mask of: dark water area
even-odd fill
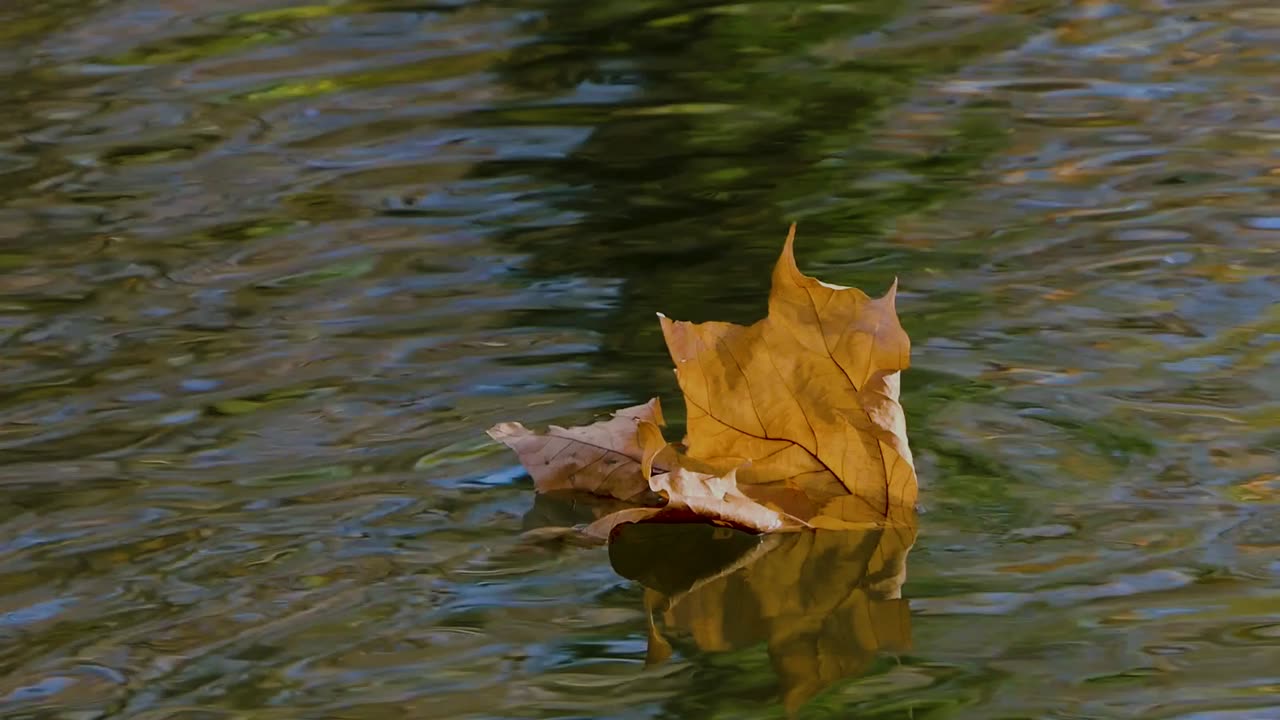
[[[1002,0],[718,3],[635,0],[472,2],[219,0],[54,0],[0,5],[0,717],[157,720],[451,718],[1280,718],[1280,11],[1269,0]],[[917,528],[856,533],[840,544],[806,534],[752,538],[709,528],[660,529],[603,550],[538,533],[576,520],[568,509],[539,501],[512,455],[483,434],[495,422],[579,424],[657,394],[677,425],[683,408],[655,316],[749,322],[763,315],[771,267],[790,221],[799,222],[798,263],[811,275],[878,294],[899,278],[898,311],[914,345],[902,389],[925,508]]]

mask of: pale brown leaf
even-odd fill
[[[533,478],[538,492],[576,490],[627,500],[643,498],[649,491],[649,484],[641,471],[642,449],[638,443],[636,430],[638,423],[664,424],[659,401],[655,398],[644,404],[619,410],[609,419],[582,427],[566,428],[552,425],[544,434],[535,433],[517,422],[500,423],[487,431],[492,438],[507,445],[516,452],[521,463]]]
[[[763,533],[803,527],[804,523],[779,510],[767,507],[748,497],[739,490],[733,469],[721,476],[687,469],[665,441],[656,425],[649,422],[639,422],[637,430],[637,441],[641,449],[642,474],[647,475],[649,488],[667,500],[661,508],[636,508],[624,510],[606,516],[588,526],[586,533],[595,537],[608,538],[620,524],[635,522],[672,522],[707,521],[752,532]],[[671,469],[663,474],[649,475],[655,459],[671,464]]]

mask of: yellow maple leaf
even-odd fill
[[[767,317],[748,327],[722,322],[689,323],[659,317],[687,406],[688,432],[685,442],[688,454],[724,473],[737,468],[737,480],[744,493],[806,520],[818,527],[847,527],[887,521],[907,521],[917,499],[917,482],[899,398],[899,373],[909,365],[910,342],[895,312],[896,282],[882,298],[874,299],[857,289],[827,284],[799,272],[793,254],[795,231],[793,224],[773,274]]]

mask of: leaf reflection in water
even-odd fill
[[[649,664],[665,661],[673,652],[667,637],[686,634],[704,652],[732,651],[766,642],[771,663],[780,681],[787,714],[795,714],[805,703],[835,682],[864,672],[881,652],[902,652],[910,647],[909,602],[901,597],[908,555],[918,532],[914,524],[861,531],[813,531],[759,536],[703,525],[632,524],[621,527],[609,547],[611,563],[618,573],[645,586],[645,604],[650,623],[648,657]]]

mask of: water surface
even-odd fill
[[[519,0],[513,2],[64,0],[6,4],[0,16],[0,717],[22,718],[781,718],[1280,718],[1280,272],[1280,14],[1265,0],[712,2]],[[719,535],[698,540],[708,567],[650,566],[526,531],[573,521],[568,509],[533,501],[530,481],[482,430],[499,420],[576,424],[658,394],[677,423],[681,406],[654,316],[750,321],[762,314],[771,264],[790,220],[800,221],[799,262],[808,273],[877,293],[900,278],[899,312],[915,346],[903,393],[927,509],[916,531],[832,547]]]

